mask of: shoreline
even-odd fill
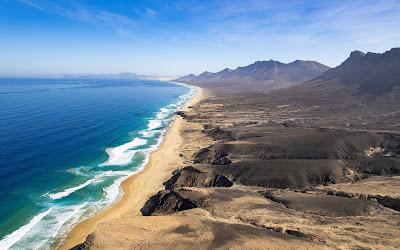
[[[112,204],[107,208],[95,215],[82,221],[75,225],[61,244],[60,249],[69,249],[85,241],[88,235],[95,231],[98,224],[117,218],[122,218],[126,215],[131,215],[142,216],[140,210],[151,195],[153,195],[163,188],[162,184],[166,177],[169,177],[172,171],[183,162],[179,157],[179,151],[182,140],[180,133],[183,120],[181,116],[176,116],[165,134],[163,139],[158,148],[149,155],[149,159],[143,168],[130,176],[121,183],[122,196],[119,200]],[[188,108],[201,100],[203,95],[203,89],[196,87],[196,94],[182,106],[179,110],[187,110]]]

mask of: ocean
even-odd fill
[[[177,109],[195,93],[193,88],[169,82],[142,80],[78,79],[44,79],[0,78],[0,249],[45,249],[57,247],[67,232],[80,221],[93,215],[120,197],[120,184],[123,179],[142,168],[148,159],[149,153],[157,148]]]

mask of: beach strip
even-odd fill
[[[140,210],[149,198],[163,188],[163,182],[168,179],[173,171],[182,164],[182,160],[179,156],[179,151],[182,144],[181,130],[183,121],[183,117],[177,116],[169,127],[159,148],[155,151],[151,153],[148,163],[144,166],[143,170],[132,175],[121,183],[123,194],[120,200],[116,202],[108,208],[89,218],[77,224],[67,236],[60,249],[69,249],[85,241],[87,236],[94,231],[100,223],[118,218],[122,218],[127,215],[133,215],[142,216]],[[200,88],[196,88],[196,94],[179,110],[184,110],[200,101],[203,95],[203,90]]]

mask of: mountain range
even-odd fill
[[[347,59],[343,63],[336,67],[328,70],[318,77],[304,84],[312,87],[331,88],[343,88],[352,89],[354,93],[361,94],[379,94],[389,92],[400,87],[400,48],[394,48],[383,53],[364,53],[360,51],[353,51]]]
[[[305,61],[299,60],[286,64],[276,61],[271,60],[267,61],[259,61],[244,67],[239,67],[234,70],[228,68],[216,73],[205,72],[197,76],[193,74],[181,77],[175,80],[198,86],[208,88],[222,88],[225,90],[268,90],[279,89],[296,86],[296,89],[307,87],[323,89],[345,89],[357,94],[377,94],[389,92],[400,87],[400,48],[394,48],[383,53],[364,53],[360,51],[353,51],[345,61],[335,68],[331,68],[315,61]]]
[[[258,61],[247,66],[235,68],[235,70],[227,68],[216,73],[212,73],[207,71],[197,76],[192,74],[181,77],[175,80],[178,81],[183,82],[204,87],[228,87],[232,90],[239,90],[245,88],[263,89],[263,90],[284,88],[295,85],[314,78],[320,75],[330,67],[314,61],[309,61],[297,60],[287,64],[278,61],[270,60],[268,61]]]

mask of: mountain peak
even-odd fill
[[[350,57],[337,67],[327,71],[320,77],[324,81],[334,81],[341,84],[341,85],[356,86],[360,93],[378,94],[382,93],[389,92],[395,88],[400,86],[400,71],[398,70],[400,65],[400,48],[395,48],[383,53],[375,53],[369,52],[366,54],[359,51],[355,51],[351,53]]]
[[[301,65],[306,64],[310,64],[319,63],[314,61],[300,60],[296,60],[288,64]]]
[[[246,66],[238,67],[234,70],[226,68],[216,73],[205,72],[196,77],[190,78],[181,78],[180,81],[186,81],[195,85],[206,87],[228,87],[238,89],[244,88],[261,89],[277,89],[295,85],[314,78],[320,75],[329,68],[329,67],[313,61],[302,61],[298,60],[293,63],[286,64],[275,60],[266,60],[264,61],[258,61]]]
[[[280,62],[271,59],[269,60],[259,61],[259,60],[254,63],[255,64],[267,64],[278,63]]]
[[[233,69],[226,68],[221,71],[219,72],[231,72],[232,70]]]
[[[400,47],[397,47],[395,48],[390,49],[392,50],[385,52],[393,55],[400,55]]]
[[[365,56],[366,54],[358,50],[356,50],[352,52],[351,51],[350,58],[361,58]]]

